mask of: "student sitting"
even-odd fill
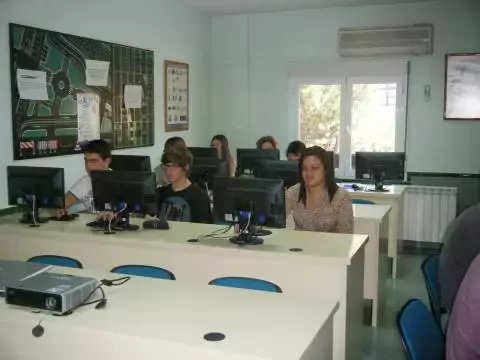
[[[173,149],[182,148],[186,148],[186,144],[183,138],[177,136],[167,139],[164,145],[163,153],[164,153]],[[154,169],[157,181],[157,186],[164,186],[169,184],[162,164]]]
[[[211,141],[211,147],[216,148],[217,150],[219,159],[223,161],[228,161],[229,165],[229,176],[234,178],[236,169],[236,163],[231,154],[229,148],[228,139],[223,135],[218,134],[214,136]]]
[[[267,150],[273,150],[278,149],[278,144],[274,137],[270,136],[262,136],[256,143],[256,145],[258,149]]]
[[[65,214],[70,213],[86,212],[93,213],[95,212],[90,174],[91,171],[99,171],[108,170],[111,160],[111,150],[109,144],[103,140],[93,140],[83,146],[85,169],[87,174],[79,179],[66,194],[65,203],[65,210],[58,213],[57,216],[60,217]]]
[[[456,295],[448,324],[446,344],[446,360],[480,360],[480,263],[480,255],[477,255],[474,259],[465,275]]]
[[[289,143],[286,152],[287,159],[290,161],[295,161],[299,160],[301,156],[304,152],[306,148],[305,144],[302,142],[298,140]]]
[[[160,217],[172,221],[176,221],[200,223],[213,223],[213,218],[211,210],[210,201],[208,195],[190,182],[188,178],[193,159],[192,154],[185,148],[178,148],[165,152],[162,156],[162,164],[164,168],[169,185],[158,188],[158,200],[160,212]]]
[[[458,216],[448,227],[442,240],[443,245],[439,260],[439,283],[442,307],[448,311],[450,310],[456,295],[458,289],[471,263],[480,252],[480,203],[467,209]]]
[[[299,169],[301,173],[301,182],[288,189],[286,193],[286,216],[293,215],[296,229],[301,230],[325,232],[348,233],[353,233],[353,208],[347,192],[339,187],[335,182],[334,177],[334,170],[327,160],[327,152],[321,147],[315,146],[306,149],[299,161]]]

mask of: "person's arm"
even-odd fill
[[[353,214],[353,208],[350,197],[344,190],[338,189],[334,197],[333,201],[335,202],[336,228],[335,232],[337,233],[352,234],[353,232],[354,219]]]
[[[298,198],[300,186],[299,184],[298,184],[286,190],[285,195],[285,207],[286,209],[285,214],[287,218],[291,213],[296,202],[298,202]]]
[[[235,177],[236,169],[236,163],[235,159],[231,158],[229,164],[230,172],[229,176],[231,177]]]

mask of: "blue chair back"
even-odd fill
[[[277,285],[268,281],[254,278],[242,277],[221,277],[213,280],[209,282],[209,285],[214,285],[219,286],[230,287],[261,291],[281,293],[282,292],[281,288]]]
[[[175,277],[173,273],[163,268],[145,265],[122,265],[116,267],[111,270],[112,273],[117,273],[121,274],[139,276],[148,277],[167,280],[175,280]]]
[[[421,300],[413,299],[407,302],[400,311],[397,321],[397,324],[405,351],[409,360],[444,360],[445,344],[444,337],[440,328],[433,315],[425,304]]]
[[[355,198],[351,200],[352,204],[356,204],[369,205],[374,205],[375,203],[373,201],[364,199],[357,199]]]
[[[426,258],[423,262],[421,266],[422,271],[424,278],[429,298],[430,307],[433,314],[438,324],[441,324],[441,307],[440,298],[439,275],[439,255],[433,255]]]
[[[38,256],[34,256],[27,260],[27,262],[31,262],[43,264],[48,265],[65,267],[76,268],[84,268],[81,262],[73,258],[68,257],[59,255],[40,255]]]

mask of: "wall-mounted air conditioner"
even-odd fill
[[[433,54],[433,25],[427,24],[401,27],[382,27],[360,28],[341,28],[338,32],[338,39],[339,53],[341,57],[364,57],[387,56],[413,56]]]

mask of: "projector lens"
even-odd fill
[[[46,302],[45,304],[47,309],[51,310],[55,309],[56,305],[56,299],[51,297],[47,297],[49,298],[46,298]]]

